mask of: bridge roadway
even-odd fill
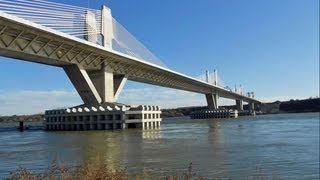
[[[0,56],[12,58],[59,67],[63,67],[69,76],[74,85],[77,86],[77,82],[74,81],[68,72],[68,68],[64,68],[72,65],[77,66],[81,72],[88,72],[91,78],[90,72],[94,72],[103,69],[113,73],[114,78],[118,76],[129,80],[182,90],[209,95],[213,95],[217,94],[220,97],[244,101],[250,103],[261,103],[257,100],[225,89],[174,71],[142,60],[114,50],[90,42],[32,22],[6,13],[0,12]],[[114,100],[115,102],[121,89],[120,84],[114,81]],[[83,95],[86,88],[77,88],[76,88],[84,102],[92,103]],[[95,84],[98,89],[92,93],[99,96],[99,85]],[[99,104],[103,101],[101,97],[96,97]],[[89,75],[83,74],[85,79],[88,78]],[[88,84],[89,92],[92,85]],[[73,71],[71,67],[69,71]]]

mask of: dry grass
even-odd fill
[[[134,179],[138,180],[143,179],[160,179],[153,176],[153,178],[147,175],[143,175],[129,176],[126,169],[121,169],[115,170],[111,168],[105,163],[97,159],[92,162],[84,162],[77,166],[70,166],[58,164],[55,160],[44,172],[32,172],[23,167],[19,167],[17,170],[13,171],[7,179],[10,180],[53,180],[57,179],[66,180],[119,180],[125,180]],[[167,176],[166,180],[203,180],[206,179],[202,177],[193,172],[192,163],[190,163],[185,173],[174,175]],[[253,180],[281,179],[280,177],[274,176],[271,177],[267,176],[259,170],[259,175],[250,177],[244,179]],[[226,179],[231,180],[231,178],[221,178]],[[222,179],[220,178],[210,178],[213,179]]]
[[[77,166],[69,166],[58,164],[55,160],[44,172],[38,173],[40,172],[32,172],[23,167],[19,167],[17,170],[13,171],[7,179],[10,180],[52,180],[56,179],[67,180],[74,180],[72,179],[81,180],[113,180],[144,179],[154,179],[148,176],[139,176],[129,177],[128,173],[127,173],[126,169],[115,170],[111,169],[108,165],[96,159],[93,163],[84,162]],[[192,163],[190,163],[186,173],[183,173],[180,175],[169,176],[165,179],[170,180],[200,180],[205,179],[200,177],[196,177],[196,174],[192,172]]]
[[[91,179],[100,180],[125,180],[129,179],[126,169],[114,170],[106,164],[101,162],[102,161],[97,161],[93,163],[84,162],[79,165],[74,167],[72,166],[60,165],[54,161],[45,171],[40,173],[38,172],[32,172],[26,169],[27,168],[20,167],[16,170],[10,174],[10,176],[6,179],[11,180],[52,180],[56,179],[67,180],[71,180],[75,179],[80,180],[93,180]]]
[[[197,176],[195,172],[194,174],[192,167],[192,163],[190,163],[188,167],[187,172],[182,174],[181,176],[177,175],[173,176],[169,176],[168,175],[167,180],[181,180],[179,179],[188,180],[204,180],[204,178],[200,176]]]

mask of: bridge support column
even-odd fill
[[[113,72],[109,70],[103,65],[102,64],[102,68],[100,70],[90,71],[88,73],[98,92],[101,97],[101,102],[114,102],[114,92]]]
[[[127,77],[123,75],[114,75],[114,73],[103,65],[100,70],[89,71],[89,72],[85,70],[81,67],[77,65],[69,65],[63,67],[66,73],[76,89],[85,104],[89,106],[95,106],[107,102],[112,103],[116,101],[127,79]]]
[[[92,105],[98,105],[102,101],[101,97],[98,92],[85,69],[77,65],[67,65],[69,66],[64,66],[63,68],[69,78],[85,104]]]
[[[206,98],[208,107],[210,110],[214,110],[219,108],[218,101],[219,97],[218,94],[206,94]]]
[[[243,109],[243,100],[236,100],[236,107],[238,111],[242,111]]]
[[[124,86],[126,81],[127,81],[127,76],[123,75],[114,75],[113,78],[114,84],[113,82],[114,86],[113,85],[114,89],[114,100],[116,101],[118,98],[120,93]]]
[[[257,109],[257,111],[261,111],[261,108],[262,104],[260,103],[256,103],[255,105],[255,109]]]
[[[254,102],[250,102],[249,101],[248,106],[249,111],[254,111],[255,110],[255,106]]]

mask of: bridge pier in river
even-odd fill
[[[243,111],[243,100],[238,100],[237,98],[236,103],[236,109],[239,111]]]
[[[205,94],[208,108],[210,110],[214,110],[219,109],[219,105],[218,103],[219,97],[218,93],[207,93],[209,94]],[[214,86],[218,86],[218,76],[217,71],[218,70],[214,69],[214,75],[213,84]],[[206,82],[209,83],[209,71],[206,71]]]
[[[248,110],[253,111],[255,110],[255,103],[253,102],[249,102],[248,105]]]
[[[108,67],[104,61],[98,69],[90,70],[86,70],[83,66],[83,61],[74,64],[62,66],[66,73],[79,94],[84,103],[88,106],[95,106],[99,105],[103,103],[112,103],[116,102],[121,91],[127,79],[126,75],[119,74],[115,75],[112,68]],[[114,37],[113,33],[112,16],[111,11],[107,6],[102,6],[101,13],[101,26],[102,44],[104,48],[108,50],[112,50],[112,41]],[[87,10],[85,16],[85,29],[89,29],[84,37],[88,42],[97,43],[98,39],[97,34],[92,34],[91,31],[99,31],[97,26],[95,14]]]
[[[219,98],[218,94],[206,94],[206,96],[205,94],[206,98],[208,109],[213,110],[215,110],[219,108],[219,106],[218,102]]]
[[[103,105],[96,107],[92,107],[80,106],[72,108],[65,109],[49,110],[45,112],[45,126],[46,130],[53,131],[70,131],[93,130],[98,130],[121,129],[133,128],[150,129],[156,129],[160,128],[161,120],[161,110],[159,106],[142,106],[144,105],[136,106],[119,106],[109,104],[111,105]]]

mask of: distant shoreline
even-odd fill
[[[299,113],[316,112],[320,112],[320,98],[312,98],[308,99],[299,100],[281,101],[277,101],[270,103],[262,103],[261,110],[263,114],[271,114],[294,113]],[[184,107],[169,109],[162,109],[162,118],[178,117],[189,116],[192,111],[205,109],[208,107],[202,106],[196,106],[192,107]],[[35,114],[33,115],[22,115],[4,116],[0,116],[0,123],[15,122],[23,121],[26,122],[39,122],[44,120],[44,114]],[[235,105],[231,106],[223,106],[220,108],[229,109],[236,109]],[[248,109],[248,105],[244,105],[244,110]]]
[[[316,112],[320,112],[320,98],[312,98],[308,99],[299,100],[281,101],[277,101],[269,103],[262,103],[261,110],[262,114],[273,114],[294,113],[299,113]],[[203,106],[195,106],[193,107],[184,107],[169,109],[163,109],[162,112],[162,116],[163,118],[172,117],[176,117],[189,116],[192,111],[195,111],[207,109],[207,107]],[[228,109],[236,109],[236,105],[233,105],[229,106],[222,106],[219,108]],[[248,110],[248,106],[244,104],[244,110]]]
[[[5,116],[0,116],[0,123],[17,122],[21,121],[28,122],[40,122],[44,120],[44,114],[34,114],[32,115],[21,115]]]

